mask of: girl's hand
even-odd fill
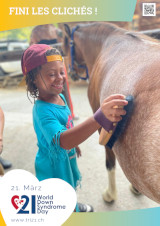
[[[82,156],[80,148],[77,146],[76,149],[77,156],[78,158]]]
[[[126,112],[123,108],[124,106],[128,104],[129,103],[125,100],[125,96],[120,94],[115,94],[110,96],[104,100],[101,106],[101,110],[107,119],[108,119],[113,122],[118,122],[122,119],[121,115],[125,115],[126,113]]]

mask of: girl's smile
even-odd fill
[[[51,86],[55,88],[56,89],[63,89],[63,83],[61,84],[52,84]]]

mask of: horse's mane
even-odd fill
[[[101,22],[94,22],[96,23],[83,24],[79,24],[79,29],[76,31],[81,31],[81,28],[87,31],[84,33],[85,39],[88,37],[91,39],[95,39],[93,40],[97,42],[103,42],[106,38],[107,37],[113,34],[117,34],[127,37],[125,38],[130,38],[136,41],[140,41],[147,40],[154,43],[159,43],[159,41],[155,39],[137,32],[135,31],[129,31],[119,27],[116,25],[111,23]]]
[[[120,28],[117,26],[110,23],[100,22],[94,22],[96,23],[83,24],[79,24],[79,28],[78,28],[77,32],[81,32],[81,30],[85,31],[84,33],[83,31],[84,37],[85,40],[87,37],[91,40],[93,40],[97,42],[103,42],[106,38],[108,36],[111,34],[116,33],[121,33],[126,30]]]

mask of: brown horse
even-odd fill
[[[61,30],[57,28],[52,24],[46,24],[44,25],[39,25],[35,27],[34,28],[32,31],[30,38],[30,45],[38,43],[42,43],[42,41],[47,44],[48,41],[48,44],[54,44],[58,42],[61,42],[62,40],[60,33],[61,33]]]
[[[110,24],[97,22],[89,25],[81,25],[75,29],[73,42],[74,44],[74,63],[74,70],[79,74],[78,64],[87,65],[89,76],[88,98],[94,113],[97,110],[104,99],[111,94],[118,93],[126,95],[130,94],[134,96],[134,110],[124,132],[115,143],[112,150],[106,148],[106,166],[108,171],[109,181],[109,188],[104,192],[103,197],[108,202],[115,200],[116,196],[115,173],[115,156],[128,179],[136,189],[153,200],[160,203],[160,46],[159,42],[144,35],[122,29]],[[70,52],[69,45],[72,32],[66,24],[65,27],[64,50],[70,59]]]

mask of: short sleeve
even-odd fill
[[[40,128],[41,126],[41,130],[48,144],[49,145],[50,145],[52,141],[56,135],[56,134],[61,133],[61,132],[66,130],[66,128],[62,125],[61,124],[55,117],[52,113],[52,115],[50,114],[41,114],[41,118],[40,116],[38,121]]]

